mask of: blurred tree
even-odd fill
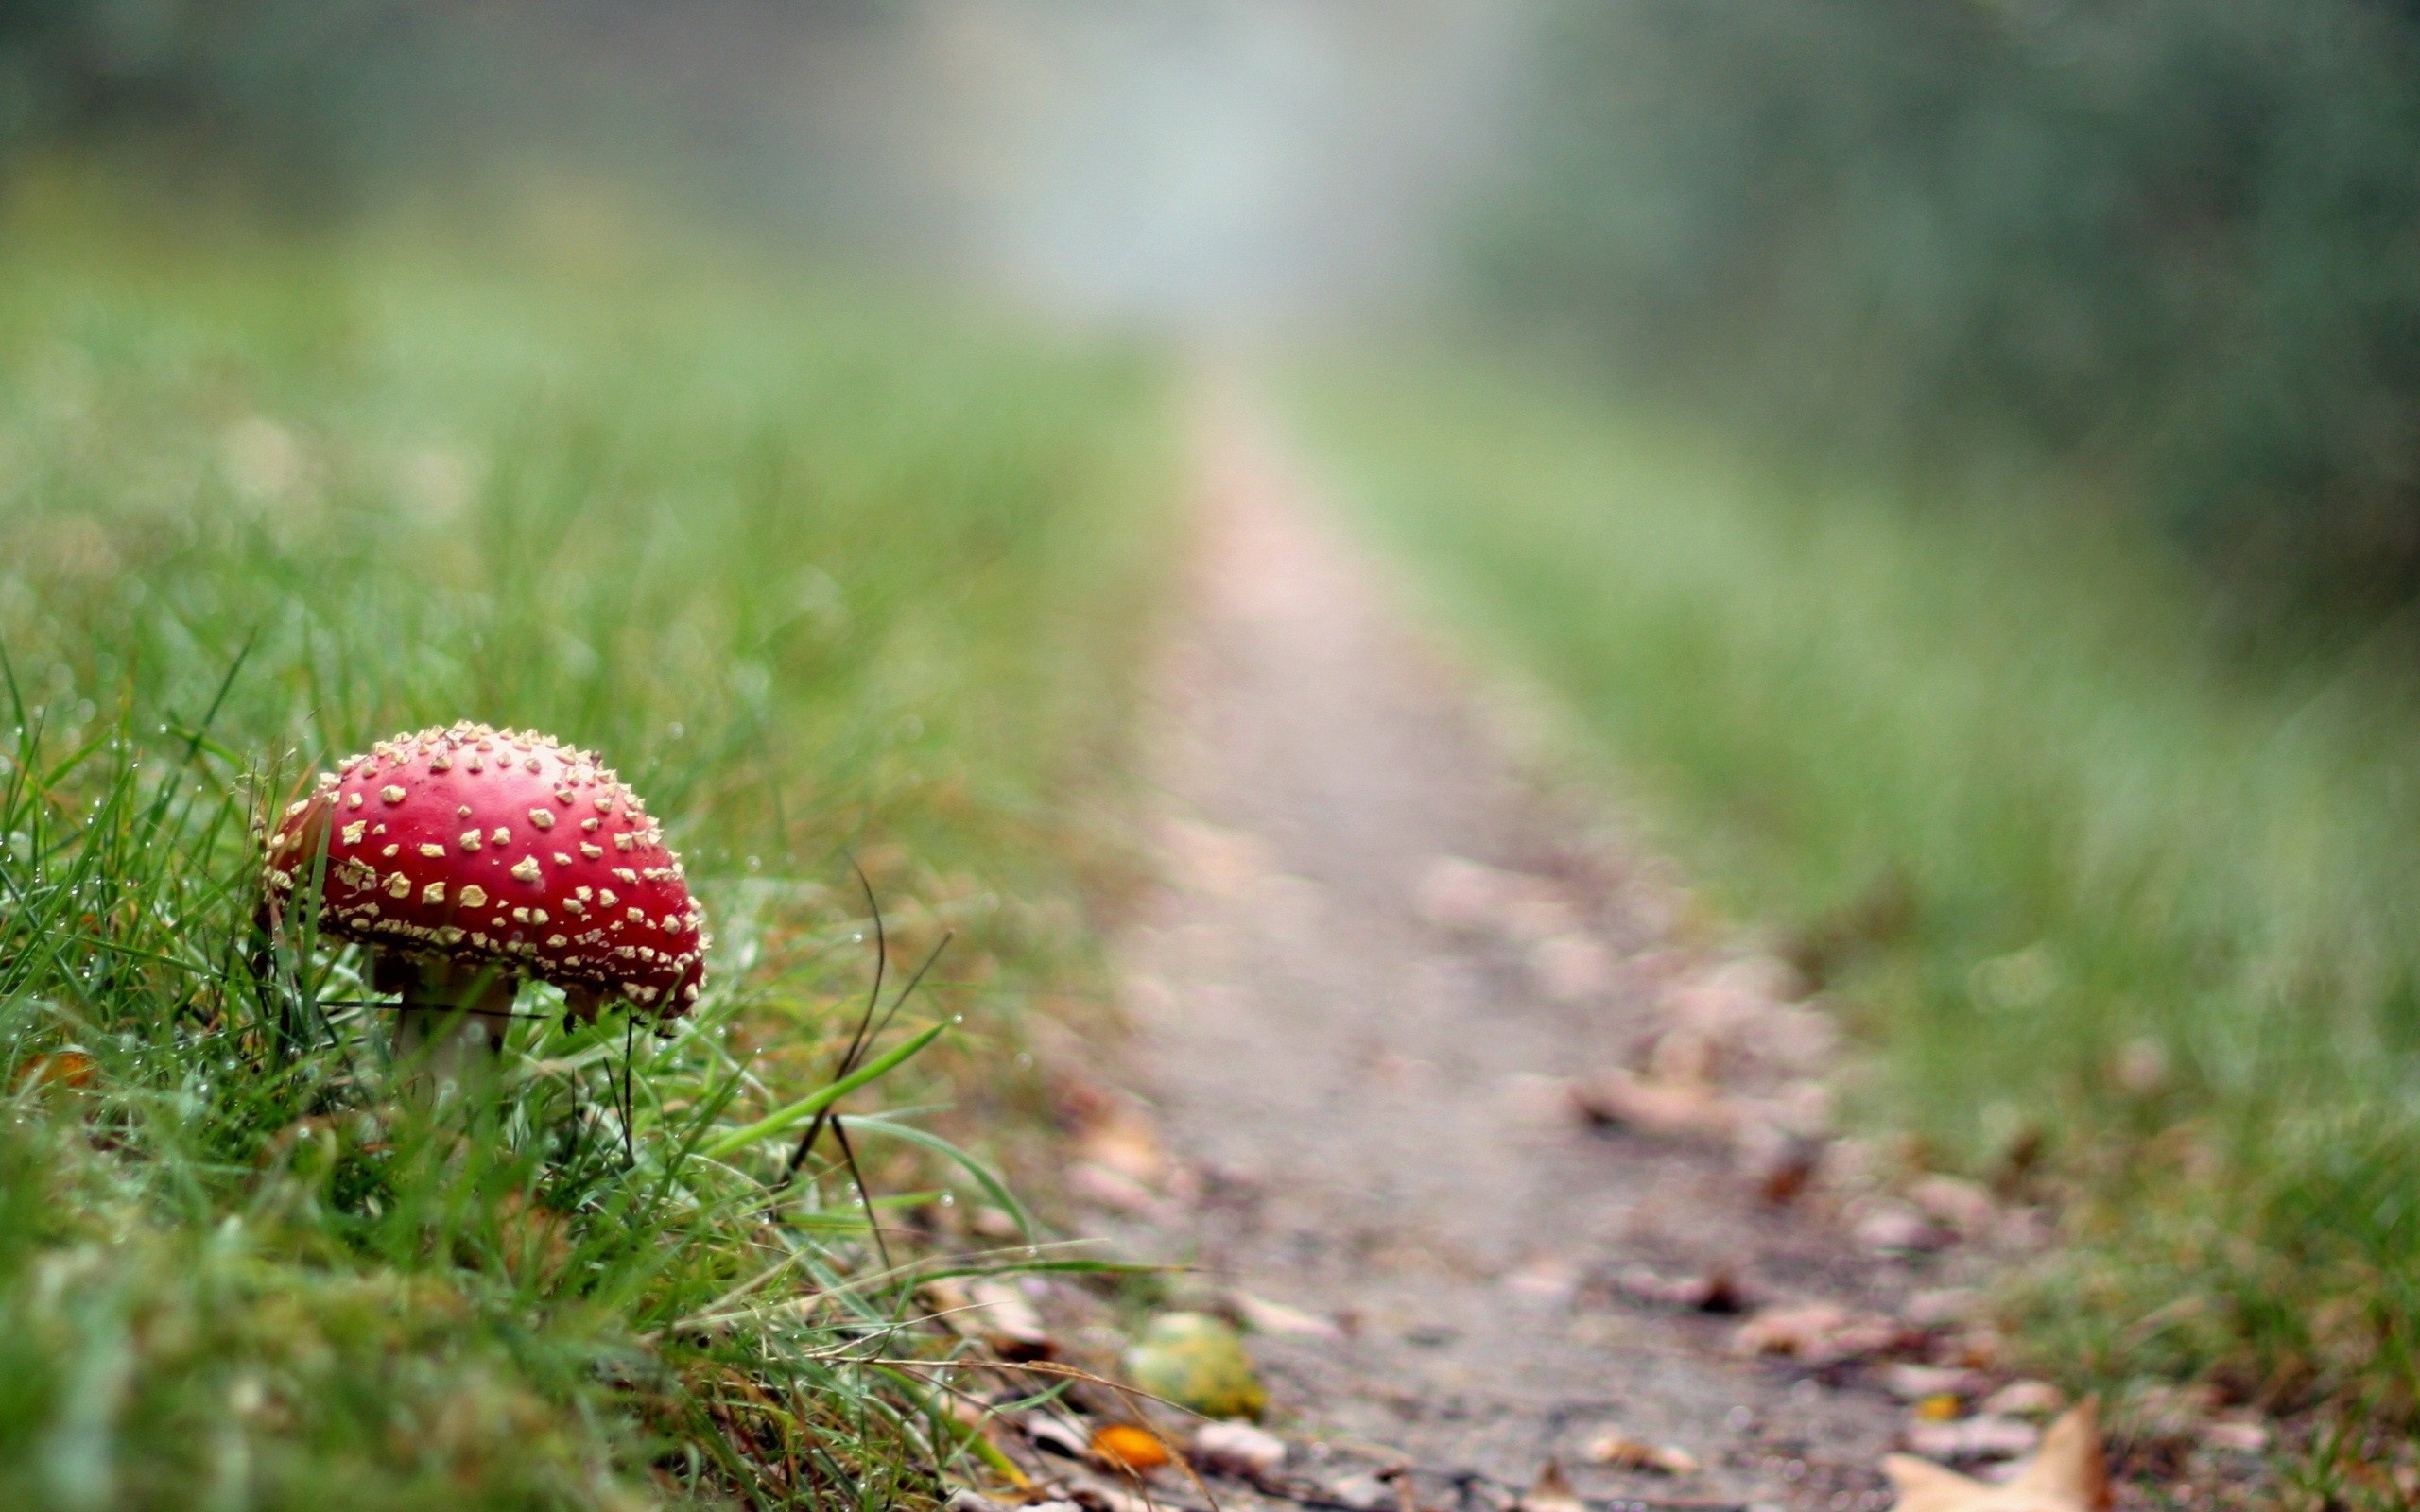
[[[354,147],[371,65],[402,50],[419,9],[401,0],[13,0],[0,7],[0,151],[13,155],[43,144],[138,138],[243,157],[276,170],[290,187],[327,184]]]
[[[1925,466],[2014,446],[2110,477],[2242,580],[2375,602],[2420,591],[2420,4],[2397,0],[1573,0],[1553,12],[1524,140],[1526,169],[1489,215],[1480,267],[1499,299],[1617,368],[1875,456]]]

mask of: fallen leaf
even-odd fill
[[[1255,880],[1273,869],[1276,855],[1269,841],[1252,833],[1183,820],[1169,820],[1163,837],[1167,851],[1184,885],[1219,897],[1240,897]]]
[[[1997,1486],[1978,1481],[1921,1459],[1896,1454],[1885,1457],[1882,1468],[1898,1492],[1897,1512],[2107,1512],[2111,1500],[2092,1401],[2088,1400],[2061,1418],[2043,1439],[2039,1452],[2007,1482]]]
[[[30,1082],[63,1085],[77,1090],[88,1087],[95,1078],[95,1067],[94,1060],[80,1051],[61,1050],[37,1058],[21,1069],[16,1079],[16,1085],[21,1088]]]
[[[2204,1425],[2202,1432],[2203,1441],[2214,1448],[2243,1453],[2256,1454],[2265,1452],[2271,1443],[2271,1435],[2267,1427],[2256,1420],[2238,1418],[2212,1421]]]
[[[1912,1404],[1915,1415],[1921,1421],[1931,1423],[1955,1421],[1963,1412],[1963,1400],[1955,1394],[1942,1393],[1921,1398]]]
[[[2035,1380],[2021,1380],[2012,1383],[1988,1397],[1981,1404],[1982,1412],[2003,1416],[2027,1417],[2047,1417],[2061,1411],[2066,1404],[2064,1392],[2050,1383]]]
[[[1883,1251],[1923,1251],[1940,1248],[1952,1237],[1926,1214],[1907,1204],[1886,1199],[1868,1204],[1854,1224],[1852,1233],[1856,1241],[1864,1247]]]
[[[1677,1477],[1696,1473],[1701,1463],[1687,1452],[1677,1447],[1653,1445],[1629,1437],[1617,1432],[1604,1433],[1592,1439],[1583,1451],[1589,1461],[1620,1469],[1650,1470]]]
[[[973,1208],[969,1219],[969,1226],[976,1234],[983,1238],[998,1241],[1013,1240],[1022,1236],[1023,1230],[1014,1216],[1003,1209],[989,1205],[977,1205]]]
[[[1227,1421],[1204,1424],[1195,1435],[1192,1449],[1193,1459],[1203,1469],[1257,1480],[1275,1474],[1287,1459],[1288,1445],[1276,1435],[1248,1423]]]
[[[1512,890],[1495,923],[1507,936],[1532,947],[1551,938],[1578,934],[1582,923],[1579,913],[1568,901],[1559,894],[1553,884],[1535,877],[1513,876]]]
[[[1509,875],[1490,867],[1460,857],[1444,856],[1430,862],[1414,886],[1414,908],[1426,922],[1446,930],[1478,931],[1490,927],[1502,912],[1511,890]]]
[[[1976,1235],[1990,1229],[1998,1215],[1998,1206],[1989,1192],[1976,1182],[1943,1175],[1931,1175],[1910,1184],[1907,1193],[1908,1198],[1919,1211],[1963,1234]]]
[[[1026,1414],[1020,1424],[1028,1438],[1037,1447],[1071,1459],[1082,1459],[1089,1452],[1090,1441],[1079,1425],[1059,1415],[1043,1411]]]
[[[1891,1320],[1869,1314],[1853,1314],[1834,1303],[1810,1303],[1764,1309],[1750,1318],[1734,1336],[1734,1347],[1740,1354],[1790,1356],[1813,1365],[1831,1364],[1884,1352],[1900,1343],[1900,1330]]]
[[[1622,1127],[1662,1137],[1727,1139],[1735,1127],[1738,1110],[1711,1086],[1690,1083],[1668,1084],[1641,1079],[1624,1071],[1613,1070],[1581,1080],[1572,1087],[1574,1108],[1590,1123],[1604,1126]]]
[[[1148,1497],[1133,1494],[1115,1487],[1096,1484],[1080,1484],[1070,1487],[1068,1493],[1076,1504],[1086,1512],[1161,1512]]]
[[[1786,1206],[1803,1194],[1815,1177],[1824,1152],[1824,1142],[1788,1130],[1768,1117],[1743,1118],[1734,1138],[1737,1166],[1769,1206]]]
[[[1092,1455],[1109,1469],[1135,1476],[1144,1476],[1169,1464],[1171,1456],[1166,1444],[1150,1430],[1130,1424],[1113,1423],[1096,1428],[1089,1446]]]
[[[1715,1082],[1720,1072],[1720,1045],[1714,1035],[1690,1027],[1679,1027],[1667,1030],[1657,1038],[1647,1058],[1651,1080],[1668,1085],[1706,1085]]]
[[[1531,947],[1528,965],[1541,994],[1555,1002],[1575,1002],[1599,996],[1612,989],[1616,976],[1616,958],[1612,951],[1598,938],[1581,931],[1551,936]]]
[[[2131,1437],[2184,1444],[2199,1438],[2217,1410],[2216,1391],[2205,1384],[2180,1387],[2156,1384],[2143,1390],[2130,1400],[2128,1418]]]
[[[2031,1452],[2043,1439],[2042,1432],[2031,1423],[2014,1418],[1978,1416],[1962,1419],[1948,1419],[1926,1415],[1920,1403],[1915,1421],[1908,1427],[1905,1436],[1908,1447],[1931,1458],[1957,1461],[2010,1458]],[[1952,1414],[1955,1410],[1955,1399],[1947,1399]]]
[[[1003,1507],[969,1487],[959,1487],[951,1491],[942,1504],[942,1512],[1004,1512]]]
[[[1645,1266],[1630,1266],[1612,1284],[1616,1293],[1637,1302],[1713,1314],[1734,1314],[1745,1311],[1751,1302],[1750,1291],[1726,1269],[1718,1269],[1700,1277],[1666,1278]]]
[[[1146,1112],[1122,1098],[1107,1098],[1078,1132],[1076,1143],[1080,1157],[1146,1186],[1158,1183],[1165,1176],[1167,1162],[1153,1122]]]
[[[1331,1340],[1342,1337],[1343,1330],[1332,1320],[1298,1308],[1262,1298],[1239,1290],[1231,1294],[1231,1301],[1237,1317],[1252,1331],[1279,1336]]]
[[[1000,1358],[1014,1361],[1046,1360],[1058,1352],[1038,1311],[1011,1280],[986,1280],[970,1283],[965,1290],[971,1307],[961,1315]]]
[[[1982,1295],[1973,1288],[1950,1287],[1915,1292],[1910,1297],[1903,1311],[1909,1322],[1919,1327],[1935,1327],[1968,1321],[1981,1309]]]
[[[1532,1487],[1522,1495],[1519,1503],[1520,1512],[1586,1512],[1585,1504],[1577,1494],[1557,1462],[1549,1459],[1542,1469]]]
[[[1977,1395],[1982,1383],[1977,1372],[1955,1366],[1927,1366],[1903,1363],[1892,1366],[1883,1372],[1883,1385],[1893,1397],[1911,1401],[1943,1396],[1958,1399]]]
[[[1148,1212],[1158,1207],[1158,1197],[1148,1186],[1124,1173],[1090,1160],[1078,1160],[1068,1167],[1065,1180],[1070,1193],[1079,1199],[1111,1211],[1132,1214]]]
[[[1568,1305],[1580,1287],[1579,1274],[1569,1262],[1558,1256],[1547,1254],[1534,1257],[1505,1275],[1500,1283],[1506,1291],[1524,1303],[1543,1308],[1559,1308]]]

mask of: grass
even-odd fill
[[[2389,626],[2353,650],[2260,667],[2214,647],[2212,605],[2171,562],[2071,503],[2009,492],[1949,508],[1792,472],[1727,437],[1537,376],[1431,361],[1323,370],[1294,388],[1302,425],[1376,527],[1400,545],[1445,613],[1555,694],[1579,731],[1739,917],[1781,921],[1787,947],[1833,994],[1874,1056],[1858,1091],[1867,1119],[1917,1133],[1927,1161],[2062,1194],[2069,1231],[2028,1314],[2028,1349],[2073,1383],[2118,1390],[2153,1376],[2191,1375],[2282,1412],[2323,1407],[2363,1431],[2413,1423],[2420,1354],[2420,794],[2408,627]]]
[[[979,1160],[949,1143],[1035,1094],[1014,1057],[1022,1005],[1093,984],[1084,908],[1121,859],[1102,821],[1137,639],[1163,561],[1169,463],[1158,370],[1139,353],[1057,341],[979,311],[913,304],[867,284],[784,276],[692,246],[519,234],[480,245],[405,228],[296,238],[108,211],[55,180],[8,208],[0,263],[0,1503],[26,1508],[614,1507],[687,1503],[874,1508],[919,1501],[967,1453],[886,1261],[966,1247],[969,1209],[1014,1207]],[[705,1002],[666,1034],[520,1021],[497,1087],[425,1108],[394,1096],[358,954],[296,932],[255,971],[256,821],[322,765],[396,730],[465,717],[542,729],[605,752],[667,823],[718,936]],[[875,1053],[938,1024],[942,1042],[855,1097],[845,1123],[892,1236],[880,1246],[829,1139],[798,1187],[769,1194],[861,1001],[873,946],[850,856],[887,905],[894,984],[950,931],[956,941]]]

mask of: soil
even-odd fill
[[[1742,1355],[1736,1308],[1830,1300],[1850,1316],[1906,1320],[1918,1295],[1960,1277],[1941,1222],[1904,1206],[1851,1208],[1826,1175],[1794,1193],[1821,1119],[1824,1022],[1774,962],[1729,948],[1670,872],[1624,838],[1613,816],[1533,779],[1472,679],[1418,631],[1369,557],[1347,541],[1270,432],[1229,404],[1205,422],[1200,579],[1159,685],[1158,781],[1166,880],[1122,944],[1133,1040],[1069,1180],[1094,1199],[1091,1227],[1123,1255],[1200,1266],[1196,1290],[1262,1317],[1250,1341],[1301,1468],[1344,1501],[1374,1501],[1365,1471],[1415,1466],[1385,1506],[1445,1506],[1478,1485],[1528,1488],[1552,1461],[1586,1501],[1804,1508],[1887,1506],[1877,1463],[1908,1423],[1908,1405],[1880,1388],[1886,1366],[1816,1339],[1799,1359]],[[1588,1448],[1608,1434],[1687,1453],[1680,1474],[1599,1465]],[[1613,1119],[1577,1117],[1574,1091],[1619,1066],[1645,1079],[1615,1085]],[[1858,1223],[1911,1228],[1897,1251],[1852,1236]]]

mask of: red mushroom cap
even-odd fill
[[[708,936],[681,864],[639,799],[594,756],[532,731],[500,730],[466,722],[395,737],[323,774],[312,795],[289,806],[267,846],[269,903],[281,912],[310,876],[324,833],[327,856],[320,927],[333,935],[410,954],[493,964],[558,985],[621,996],[667,1017],[686,1013],[700,991]]]

